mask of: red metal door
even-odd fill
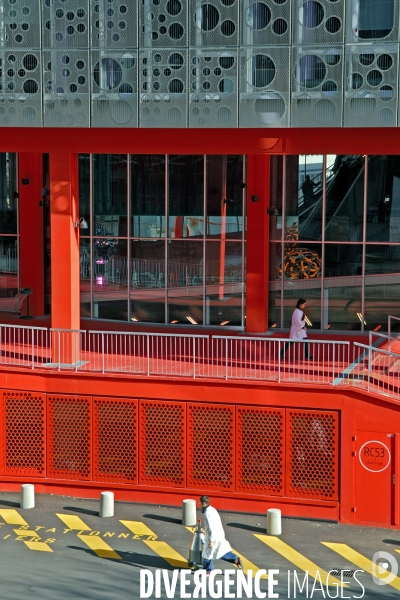
[[[395,439],[394,434],[359,431],[355,437],[355,520],[391,524],[394,518],[393,509],[395,463],[394,459]]]

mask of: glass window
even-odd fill
[[[131,321],[161,323],[165,323],[165,242],[162,240],[131,241],[130,279],[131,283],[130,288]]]
[[[400,242],[400,157],[396,156],[370,156],[368,162],[367,215],[366,214],[367,228],[367,241],[374,242]]]
[[[168,242],[168,275],[167,279],[168,291],[168,322],[180,323],[198,325],[203,324],[203,253],[204,249],[203,242],[188,240],[177,240]]]
[[[14,297],[18,290],[18,255],[17,236],[0,236],[0,298]]]
[[[375,329],[380,326],[385,331],[387,327],[387,318],[389,314],[400,316],[400,246],[384,245],[375,245],[367,244],[365,252],[365,312],[364,316],[368,329]]]
[[[321,223],[323,182],[323,155],[306,155],[302,156],[286,156],[286,192],[285,196],[286,212],[284,238],[288,240],[320,240],[322,227]]]
[[[87,224],[89,225],[90,221],[90,154],[80,154],[78,158],[79,162],[79,217],[83,217]],[[89,235],[89,227],[86,229],[80,229],[80,235]]]
[[[208,241],[206,247],[206,325],[242,326],[242,300],[243,288],[242,259],[243,253],[242,242],[221,241]]]
[[[130,155],[130,161],[131,183],[131,230],[130,235],[134,237],[149,238],[165,237],[165,155]]]
[[[90,318],[92,316],[91,311],[91,270],[90,247],[90,239],[81,237],[80,240],[80,298],[81,316]]]
[[[386,37],[392,31],[394,22],[394,0],[354,0],[355,16],[353,23],[355,32],[361,39],[374,39]]]
[[[126,240],[111,239],[106,237],[95,239],[93,243],[93,317],[102,319],[123,320],[128,320],[128,306],[127,301],[128,297],[127,288],[127,244]]]
[[[331,156],[327,170],[326,192],[325,237],[326,241],[349,241],[354,242],[361,241],[363,236],[364,190],[364,157],[355,155],[336,155],[335,157]]]
[[[99,154],[93,156],[93,213],[94,219],[95,235],[102,236],[127,236],[127,155],[123,154],[117,154],[109,155]]]
[[[178,155],[168,157],[169,232],[168,236],[173,238],[192,237],[203,237],[204,231],[204,156]]]
[[[207,217],[206,236],[210,238],[218,238],[222,236],[232,239],[242,239],[243,223],[243,192],[244,188],[243,177],[243,156],[223,156],[213,155],[206,157],[206,175],[207,179],[206,200],[206,209]]]
[[[16,154],[0,153],[0,233],[7,234],[17,234],[17,224],[18,196],[16,192]]]
[[[283,187],[283,163],[284,157],[273,155],[270,158],[270,207],[273,212],[270,216],[269,224],[270,232],[270,240],[282,240],[282,209]]]

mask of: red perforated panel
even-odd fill
[[[137,432],[138,420],[137,416],[138,404],[137,400],[125,399],[93,398],[93,467],[94,479],[98,481],[129,483],[137,483],[138,460],[137,453]]]
[[[28,475],[44,477],[46,473],[45,448],[45,396],[40,394],[7,390],[1,393],[1,451],[0,466],[1,474],[18,475],[24,476]]]
[[[226,491],[234,489],[234,471],[235,467],[234,446],[234,431],[235,419],[233,406],[225,405],[195,404],[188,404],[189,413],[188,432],[188,487],[204,490],[217,490]]]
[[[186,413],[185,404],[173,402],[140,401],[140,483],[152,483],[156,485],[166,484],[170,486],[184,487],[185,483]]]
[[[236,446],[237,450],[236,457],[237,462],[236,469],[236,491],[261,492],[270,494],[283,495],[284,479],[284,409],[267,409],[243,406],[237,408],[236,417]]]
[[[57,478],[81,480],[91,480],[91,397],[67,397],[52,395],[48,395],[48,476]]]
[[[298,410],[286,410],[286,417],[287,472],[286,481],[286,496],[315,499],[338,500],[339,441],[339,420],[338,413],[333,412]]]

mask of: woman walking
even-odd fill
[[[313,356],[309,356],[309,350],[307,338],[307,331],[304,311],[306,304],[306,299],[300,298],[297,302],[296,307],[292,315],[292,322],[289,336],[289,340],[294,340],[286,343],[280,354],[281,358],[284,358],[287,349],[296,341],[302,341],[304,344],[304,355],[306,360],[313,359]]]

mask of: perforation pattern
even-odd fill
[[[93,435],[94,441],[93,474],[95,480],[100,481],[128,483],[137,483],[138,458],[137,453],[137,401],[129,399],[121,399],[95,398],[93,402],[93,422],[94,428]]]
[[[94,127],[137,127],[137,49],[130,49],[123,52],[92,52],[92,113],[91,122]]]
[[[40,49],[40,26],[41,22],[40,17],[40,0],[8,0],[1,3],[0,12],[0,34],[2,42],[2,46],[6,48],[21,49],[25,48],[36,49]]]
[[[338,484],[339,446],[338,442],[339,432],[339,425],[338,414],[334,412],[306,411],[292,411],[286,410],[287,428],[286,434],[287,444],[287,459],[286,496],[317,498],[329,500],[338,500]]]
[[[44,120],[46,126],[53,127],[89,127],[89,94],[90,84],[88,76],[89,71],[89,57],[87,51],[67,50],[63,51],[43,52],[43,62]]]
[[[67,397],[48,395],[48,477],[53,477],[65,479],[86,480],[91,480],[91,397]]]
[[[396,126],[397,122],[396,107],[398,94],[397,89],[398,83],[398,57],[397,46],[391,45],[361,46],[350,46],[346,48],[346,63],[344,121],[345,126]]]
[[[185,448],[186,444],[185,427],[186,410],[184,404],[172,402],[154,402],[140,401],[140,429],[141,433],[140,444],[140,483],[165,484],[174,487],[185,487]]]
[[[191,127],[235,127],[237,123],[237,96],[238,58],[236,52],[230,52],[223,49],[215,50],[215,48],[202,51],[190,50],[190,72],[189,76],[190,88],[189,122]]]
[[[150,2],[139,2],[140,25],[139,38],[141,47],[160,48],[168,48],[188,46],[187,23],[187,0],[158,0]]]
[[[41,1],[42,9],[43,28],[42,31],[44,47],[56,49],[81,48],[87,48],[89,41],[89,11],[88,0],[45,0]]]
[[[331,0],[296,0],[293,3],[293,43],[307,45],[326,44],[339,44],[343,43],[344,37],[344,10],[345,0],[339,0],[332,2]],[[349,2],[346,4],[353,4]]]
[[[41,108],[41,88],[40,55],[38,51],[19,51],[0,51],[0,126],[25,127],[37,127],[42,125]]]
[[[189,412],[188,427],[188,487],[203,489],[226,491],[234,489],[234,426],[235,422],[234,415],[234,407],[228,406],[191,404],[187,407]]]
[[[239,119],[240,127],[288,127],[289,119],[288,103],[289,99],[289,59],[289,49],[281,47],[263,47],[241,48],[241,69]]]
[[[44,477],[46,465],[45,456],[45,397],[41,394],[13,391],[3,391],[1,396],[2,410],[2,429],[1,444],[2,448],[0,462],[1,474]]]
[[[136,3],[131,0],[116,0],[106,3],[101,0],[90,1],[91,13],[91,39],[93,48],[104,48],[108,49],[117,48],[130,48],[137,47],[137,22]]]
[[[273,0],[243,0],[241,4],[241,15],[242,31],[241,33],[242,45],[249,46],[253,45],[255,46],[264,45],[267,39],[271,45],[289,45],[291,34],[291,0],[284,0],[277,2]]]
[[[264,409],[245,407],[238,407],[237,412],[237,433],[236,446],[238,450],[237,455],[237,480],[236,491],[261,492],[279,495],[283,495],[284,479],[284,410],[274,409]]]
[[[190,26],[190,45],[195,46],[214,47],[212,46],[222,47],[237,46],[239,39],[239,0],[198,0],[190,0],[190,14],[189,18]]]
[[[293,127],[340,127],[342,122],[343,68],[343,51],[341,47],[330,49],[318,47],[293,48],[293,65],[291,123]]]
[[[186,88],[187,50],[179,49],[173,50],[155,50],[141,51],[139,61],[140,109],[140,123],[142,127],[187,127]]]

